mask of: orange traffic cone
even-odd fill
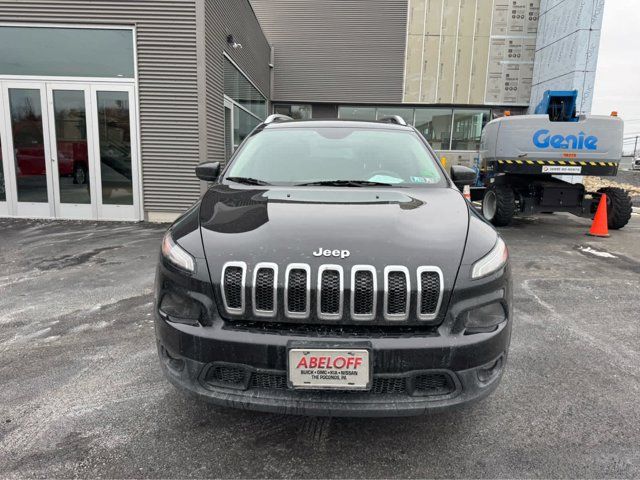
[[[603,193],[601,196],[596,213],[589,232],[588,231],[588,235],[600,237],[609,237],[608,229],[607,208],[607,196]]]

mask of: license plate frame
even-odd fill
[[[371,346],[367,344],[340,345],[330,344],[290,344],[287,348],[287,384],[290,389],[300,390],[363,391],[371,390],[373,376],[373,359]],[[318,357],[332,358],[331,368],[326,367],[327,359],[322,363],[322,367],[310,367],[312,355],[317,358],[317,363],[321,363]],[[296,370],[303,355],[307,360],[307,367]],[[342,372],[353,372],[357,357],[362,359],[355,371],[359,371],[357,375]],[[312,370],[316,373],[301,373],[302,369],[308,371]],[[336,368],[333,364],[336,359],[340,368]],[[312,378],[313,374],[322,378]],[[344,361],[337,358],[343,357]],[[354,358],[350,362],[348,358]],[[340,376],[339,380],[336,376]]]

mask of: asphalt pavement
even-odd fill
[[[284,478],[427,477],[640,477],[640,216],[635,214],[630,225],[605,239],[584,236],[590,222],[562,214],[519,219],[501,231],[510,248],[515,282],[515,318],[510,356],[503,382],[493,395],[474,406],[424,417],[379,419],[311,418],[265,414],[214,407],[183,396],[163,379],[157,360],[151,314],[153,276],[164,225],[0,219],[0,478],[49,477],[280,477]]]

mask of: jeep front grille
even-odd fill
[[[285,315],[290,318],[308,318],[310,310],[310,269],[309,265],[303,264],[292,264],[287,267],[285,278]]]
[[[418,289],[417,302],[418,300],[417,311],[418,317],[422,320],[430,320],[435,318],[439,309],[443,291],[442,274],[441,270],[436,267],[420,267],[418,270]]]
[[[239,314],[244,312],[245,301],[244,296],[244,292],[246,269],[246,264],[243,262],[229,262],[223,267],[222,282],[221,288],[223,300],[225,308],[229,313],[235,313]]]
[[[271,263],[260,263],[255,266],[254,273],[252,298],[253,300],[253,312],[256,316],[269,317],[275,317],[277,312],[277,276],[278,268],[277,264]]]
[[[384,291],[384,317],[388,320],[407,320],[409,313],[409,307],[411,288],[408,268],[401,266],[389,266],[385,268],[384,275],[385,286]]]
[[[318,317],[322,319],[338,320],[342,317],[343,297],[344,286],[343,283],[343,270],[341,266],[335,265],[324,265],[319,268],[317,293],[319,298],[318,303]]]
[[[272,263],[258,263],[250,270],[244,262],[229,262],[223,266],[220,287],[225,312],[237,319],[270,318],[274,321],[305,319],[350,322],[382,320],[386,322],[399,322],[411,320],[428,321],[438,318],[444,292],[442,271],[438,267],[423,266],[412,272],[404,266],[386,266],[381,275],[372,265],[355,265],[347,273],[341,265],[322,265],[313,272],[309,264],[288,264],[284,270],[284,275],[280,277],[278,264]]]
[[[357,265],[352,268],[351,287],[351,317],[356,320],[371,320],[375,318],[376,311],[377,291],[377,280],[376,282],[377,273],[374,267],[363,265]]]

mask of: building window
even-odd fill
[[[453,119],[451,150],[478,150],[480,145],[480,140],[483,126],[488,121],[490,112],[489,110],[455,109]]]
[[[263,120],[266,116],[267,110],[267,100],[238,69],[225,57],[224,84],[224,94],[234,102],[258,118]]]
[[[435,150],[450,150],[452,109],[433,109],[417,108],[415,114],[415,126]]]
[[[134,78],[133,32],[129,29],[62,28],[54,27],[0,26],[0,74],[5,75],[82,77],[101,77]]]
[[[296,120],[308,120],[312,118],[312,109],[311,105],[304,104],[293,104],[289,105],[274,105],[274,113],[279,114],[286,115]]]
[[[352,120],[375,121],[376,119],[376,107],[362,107],[340,106],[338,112],[338,118],[346,120]]]
[[[261,123],[261,120],[250,114],[244,110],[234,105],[234,114],[233,139],[234,149],[238,147],[246,137],[250,134],[253,129]]]
[[[224,82],[225,110],[225,154],[227,160],[231,154],[250,133],[258,125],[267,117],[267,100],[239,70],[225,57]]]
[[[338,115],[339,119],[372,121],[393,115],[399,115],[409,124],[413,125],[425,138],[435,150],[478,150],[482,129],[489,120],[492,112],[488,109],[460,109],[440,107],[433,107],[375,106],[367,107],[349,106],[339,106]]]
[[[376,114],[378,121],[382,118],[394,115],[398,115],[408,124],[413,124],[414,118],[414,108],[392,107],[378,107]]]

